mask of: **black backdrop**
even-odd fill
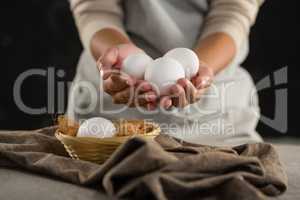
[[[57,77],[57,81],[71,81],[74,75],[77,62],[82,49],[67,0],[28,0],[24,1],[20,0],[2,0],[0,8],[0,63],[1,67],[0,76],[0,129],[30,129],[37,128],[52,124],[56,114],[44,115],[28,115],[19,110],[13,100],[13,85],[15,80],[19,74],[30,68],[46,69],[50,66],[55,66],[56,70],[63,69],[66,71],[66,75],[62,78]],[[297,26],[299,26],[297,15],[297,6],[282,0],[267,0],[262,8],[257,21],[251,32],[251,53],[243,65],[252,75],[256,82],[277,69],[288,66],[289,75],[288,84],[280,87],[289,87],[289,118],[288,135],[297,135],[296,129],[297,111],[296,100],[297,94],[292,94],[292,91],[297,91],[299,84],[296,83],[297,69],[299,61],[297,57],[298,49],[296,48],[299,41],[299,36]],[[47,101],[46,84],[47,78],[38,76],[30,78],[26,81],[22,88],[22,97],[27,105],[38,108],[45,105]],[[260,102],[263,114],[271,118],[274,114],[274,90],[270,90],[260,94]],[[280,133],[270,128],[262,123],[260,123],[258,128],[260,133],[267,136],[283,136]]]

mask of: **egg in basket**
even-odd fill
[[[104,163],[118,147],[132,137],[141,137],[145,139],[152,139],[160,133],[160,129],[157,124],[143,120],[118,120],[112,122],[106,119],[98,117],[87,120],[81,125],[62,116],[58,118],[58,128],[55,134],[56,137],[64,146],[69,155],[74,159],[84,160],[100,164]]]

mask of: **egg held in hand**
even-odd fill
[[[180,63],[184,69],[185,71],[185,77],[188,79],[190,79],[196,75],[199,69],[199,59],[195,52],[189,49],[185,48],[176,48],[171,50],[164,55],[165,58],[170,58],[174,59]]]
[[[98,117],[94,117],[96,118],[91,118],[83,122],[80,126],[77,133],[77,137],[88,137],[105,138],[114,137],[117,131],[116,127],[114,125],[111,121],[104,118]]]
[[[162,57],[157,59],[150,63],[148,67],[146,69],[145,76],[145,80],[151,83],[156,91],[161,95],[166,95],[169,89],[172,85],[176,84],[177,80],[182,79],[180,78],[185,78],[185,72],[183,68],[180,63],[173,59],[169,58]]]
[[[133,77],[137,79],[143,79],[144,77],[145,72],[146,68],[151,61],[152,63],[153,59],[151,57],[144,53],[136,53],[138,54],[133,54],[128,56],[123,62],[123,64],[121,68],[121,72],[122,71],[128,75]]]

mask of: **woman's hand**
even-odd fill
[[[191,81],[184,79],[179,80],[171,89],[168,96],[163,97],[160,102],[164,102],[164,104],[173,105],[177,107],[184,107],[195,102],[200,99],[201,95],[205,92],[206,88],[209,87],[213,79],[214,75],[226,68],[235,56],[237,50],[234,41],[228,34],[224,33],[215,33],[201,39],[198,44],[194,51],[206,64],[200,62],[199,72]]]
[[[152,88],[150,84],[145,81],[137,80],[120,71],[123,62],[126,57],[132,54],[142,52],[144,51],[130,43],[126,44],[122,44],[108,49],[103,55],[97,62],[99,69],[102,74],[104,91],[112,96],[113,102],[117,104],[126,104],[129,106],[140,106],[145,107],[150,110],[154,109],[156,106],[156,101],[157,97]]]
[[[177,84],[171,87],[168,95],[161,98],[160,103],[162,105],[169,105],[167,106],[163,106],[168,108],[172,106],[172,105],[176,107],[183,108],[188,105],[197,102],[205,91],[211,84],[214,76],[213,70],[203,63],[200,63],[199,71],[195,77],[193,77],[191,81],[187,79],[181,79],[177,81]]]

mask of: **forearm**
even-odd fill
[[[104,49],[115,44],[123,43],[128,41],[125,30],[123,24],[123,10],[120,5],[120,0],[69,0],[71,9],[80,35],[80,38],[85,49],[97,59],[102,54]]]
[[[216,33],[208,36],[202,39],[196,47],[195,49],[194,49],[200,60],[204,62],[213,70],[214,74],[216,74],[226,67],[231,62],[235,55],[237,51],[236,46],[233,39],[228,35],[224,33]]]
[[[205,19],[205,25],[202,30],[199,44],[196,48],[196,51],[201,59],[209,65],[213,70],[216,73],[222,70],[231,62],[235,55],[239,53],[240,47],[249,35],[250,27],[254,24],[258,11],[264,0],[211,0],[209,11]]]
[[[95,60],[97,60],[105,51],[111,47],[122,44],[130,43],[130,40],[122,33],[114,29],[108,28],[106,28],[99,31],[94,34],[91,40],[90,46],[91,52]]]

